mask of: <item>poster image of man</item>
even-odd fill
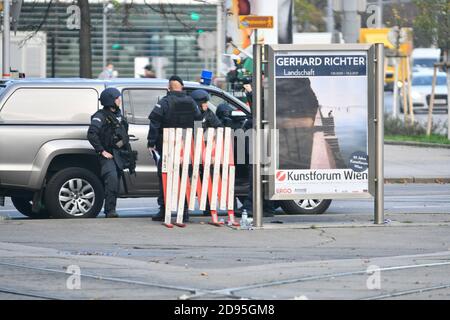
[[[311,80],[308,78],[286,78],[277,80],[277,103],[278,109],[277,122],[277,126],[279,134],[279,169],[327,169],[346,168],[345,164],[340,153],[338,140],[335,135],[334,124],[334,119],[331,111],[325,115],[323,114],[317,97],[311,86]]]
[[[356,82],[347,78],[329,78],[321,77],[320,79],[314,78],[281,78],[276,80],[276,90],[278,141],[279,150],[278,169],[285,170],[330,169],[348,169],[350,156],[357,151],[367,152],[367,134],[365,124],[352,120],[356,114],[359,118],[366,119],[367,115],[364,105],[365,93],[361,92],[359,101],[346,100],[346,91],[355,89]]]

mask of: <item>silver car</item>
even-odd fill
[[[432,89],[433,71],[426,69],[421,69],[413,73],[412,77],[411,92],[411,96],[413,107],[414,113],[427,112],[430,106]],[[446,111],[447,109],[448,90],[446,72],[438,72],[436,80],[435,95],[433,110],[438,111]],[[401,110],[403,113],[403,99],[401,99]]]
[[[166,94],[167,80],[161,79],[126,79],[104,80],[70,79],[42,79],[38,80],[0,81],[0,197],[11,197],[13,204],[22,214],[34,218],[48,217],[63,218],[79,218],[96,217],[102,209],[104,194],[97,157],[86,137],[91,115],[101,107],[98,100],[100,93],[107,87],[115,87],[121,91],[123,103],[122,110],[129,123],[129,131],[132,148],[138,152],[136,175],[130,175],[126,170],[121,189],[121,197],[153,197],[158,195],[158,182],[155,163],[147,151],[148,116],[156,102]],[[185,82],[185,87],[188,93],[199,88],[207,90],[211,94],[210,108],[214,111],[219,104],[226,103],[234,110],[232,114],[233,128],[239,128],[251,116],[249,107],[229,94],[214,86],[205,86],[191,82]],[[291,213],[323,213],[329,206],[329,200],[301,200],[279,203]],[[244,165],[237,165],[236,196],[243,200],[248,191],[248,167]]]

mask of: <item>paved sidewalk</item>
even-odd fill
[[[385,177],[388,182],[411,182],[432,183],[436,182],[446,183],[450,183],[450,149],[445,149],[418,147],[397,145],[385,145]]]

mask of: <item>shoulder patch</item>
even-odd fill
[[[161,105],[160,104],[156,104],[155,107],[160,108],[161,108]]]
[[[102,122],[103,121],[99,118],[96,117],[91,120],[94,121]]]

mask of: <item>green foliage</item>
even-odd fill
[[[448,51],[450,47],[450,0],[413,0],[418,9],[419,13],[414,22],[414,26],[418,34],[427,35],[431,43],[429,44],[435,44],[444,51]]]
[[[433,134],[429,136],[423,135],[415,136],[393,135],[385,135],[385,140],[395,141],[408,142],[421,142],[439,144],[445,144],[450,145],[450,140],[447,139],[447,137],[440,135]]]
[[[411,136],[426,135],[426,129],[419,122],[415,122],[411,125],[406,125],[401,118],[393,117],[389,115],[385,115],[384,122],[385,135],[400,135]]]
[[[294,0],[294,14],[296,17],[299,25],[303,26],[303,31],[307,32],[310,31],[317,31],[322,32],[326,30],[326,26],[325,17],[324,11],[318,8],[326,8],[327,2],[326,0]]]
[[[440,135],[439,132],[445,132],[446,126],[439,123],[434,123],[432,127],[432,135],[428,137],[426,134],[426,128],[422,125],[416,121],[412,124],[405,124],[401,118],[396,118],[389,115],[384,115],[384,120],[385,140],[404,141],[413,141],[446,144],[450,144],[450,140],[445,136]]]

